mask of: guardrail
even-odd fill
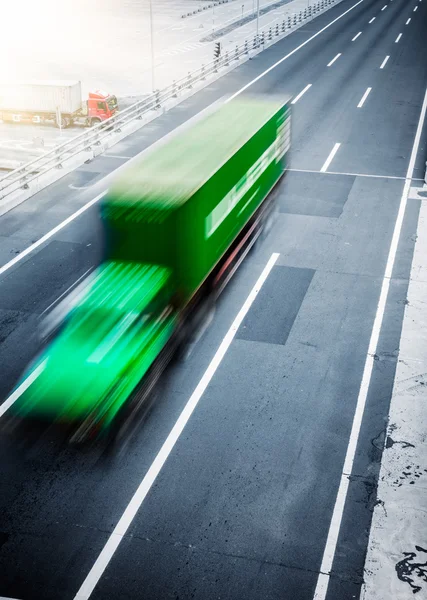
[[[162,104],[179,96],[183,91],[188,90],[211,75],[218,72],[221,68],[228,67],[243,56],[254,55],[291,30],[299,27],[304,21],[312,19],[320,12],[342,0],[318,0],[310,6],[284,19],[273,27],[263,30],[259,34],[230,50],[225,51],[222,55],[208,64],[204,65],[162,90],[158,90],[146,98],[141,100],[107,120],[63,143],[43,155],[0,177],[0,201],[18,190],[30,188],[32,182],[44,174],[54,169],[62,169],[64,162],[81,153],[93,151],[93,147],[100,146],[103,140],[116,133],[121,132],[122,128],[131,123],[141,119],[151,111],[161,108]]]
[[[181,15],[181,18],[184,18],[192,16],[202,12],[206,10],[217,6],[223,4],[228,3],[234,0],[217,0],[217,1],[207,5],[204,5],[192,11],[185,13]]]

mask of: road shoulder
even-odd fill
[[[421,200],[416,241],[405,310],[400,347],[378,487],[376,504],[374,509],[365,570],[365,580],[361,600],[383,600],[388,597],[397,600],[407,600],[420,592],[419,598],[427,598],[427,526],[426,522],[427,460],[427,414],[426,410],[427,390],[427,315],[425,308],[427,292],[427,186],[422,193],[412,187],[408,202]]]

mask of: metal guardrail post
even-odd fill
[[[172,94],[175,99],[178,95],[178,92],[177,85],[175,80],[173,80],[172,87]]]
[[[113,127],[113,131],[119,133],[121,132],[121,128],[120,121],[115,117],[114,116]]]
[[[275,35],[278,36],[280,32],[279,25],[277,22],[276,27]]]
[[[297,23],[297,18],[295,12],[293,15],[293,25],[295,26]]]
[[[265,31],[261,32],[261,43],[264,47],[265,43],[265,32],[263,32]]]
[[[239,52],[238,45],[236,45],[234,55],[235,60],[239,60]]]
[[[226,51],[224,59],[225,59],[225,66],[229,66],[230,62],[229,64],[229,53],[230,52]]]
[[[289,14],[288,19],[287,26],[289,30],[292,26],[291,16]]]
[[[268,39],[271,40],[272,40],[272,29],[270,26],[269,31]]]
[[[245,54],[248,54],[249,52],[248,42],[249,41],[245,40],[244,45],[245,50]]]
[[[189,71],[187,76],[186,83],[186,88],[187,86],[190,90],[192,87],[192,79],[191,72]]]
[[[204,80],[206,79],[205,66],[206,65],[202,64],[201,71],[201,79]]]

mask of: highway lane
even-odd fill
[[[220,303],[216,320],[189,361],[172,372],[146,426],[138,435],[128,455],[116,465],[99,465],[94,457],[61,450],[55,438],[48,438],[24,455],[7,447],[1,498],[3,542],[0,555],[2,572],[0,594],[18,598],[73,597],[207,365],[272,252],[280,252],[279,260],[166,466],[93,597],[137,597],[142,575],[146,597],[210,597],[214,594],[229,597],[278,597],[309,598],[314,588],[347,440],[390,238],[403,183],[399,180],[291,172],[280,191],[281,212],[270,239],[252,254]],[[335,598],[347,598],[359,587],[369,513],[369,490],[374,488],[378,455],[371,456],[372,441],[383,428],[393,371],[393,351],[397,347],[417,206],[411,204],[407,211],[393,296],[387,310],[386,329],[380,343],[386,360],[380,360],[356,467],[351,507],[340,541]],[[89,211],[55,237],[56,245],[48,246],[2,277],[2,297],[8,301],[8,311],[17,311],[15,329],[2,348],[12,370],[24,361],[32,318],[97,259],[96,210]],[[286,89],[296,95],[310,82],[312,86],[295,106],[293,163],[304,158],[306,168],[319,169],[331,148],[325,144],[324,157],[308,144],[298,149],[298,141],[309,129],[315,137],[322,122],[316,117],[324,103],[321,69],[336,55],[335,38],[347,39],[366,17],[381,12],[381,3],[361,3],[359,12],[348,19],[348,31],[334,30],[313,48],[306,47],[306,61],[295,55],[253,87],[272,93]],[[211,87],[206,93],[165,117],[166,127],[175,124],[214,98],[238,88],[292,49],[292,37]],[[346,114],[360,101],[364,68],[353,78],[350,73],[357,61],[353,54],[348,70],[327,75],[327,84],[344,103],[336,118],[336,133],[346,133]],[[426,79],[425,67],[419,64],[418,85],[408,89],[408,139],[403,140],[403,151],[409,154]],[[24,216],[22,209],[15,220],[9,217],[10,230],[29,235],[34,214]],[[414,47],[406,66],[414,64],[425,32],[420,28],[405,47]],[[51,206],[67,180],[56,187],[55,197],[42,196],[36,201]],[[72,201],[63,190],[63,215],[72,208]],[[384,30],[377,31],[388,54],[385,31],[391,23],[384,20]],[[5,393],[14,381],[11,369],[3,379]],[[349,546],[354,526],[358,532],[358,544]],[[360,147],[356,144],[353,159],[357,168]],[[335,121],[326,107],[323,114],[330,124]],[[52,207],[52,221],[62,216]],[[402,4],[394,1],[398,19]],[[311,32],[300,32],[297,43]],[[344,2],[334,14],[351,4]],[[382,155],[393,151],[381,148]],[[375,166],[385,168],[379,159]]]

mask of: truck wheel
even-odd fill
[[[185,361],[191,354],[195,346],[210,325],[214,317],[216,308],[214,296],[210,294],[195,311],[193,315],[183,326],[183,333],[182,335],[175,353],[175,361],[180,362]]]
[[[69,121],[65,117],[61,117],[61,121],[59,124],[58,120],[55,119],[55,125],[57,128],[61,128],[64,129],[69,125]]]
[[[133,436],[136,432],[143,424],[147,418],[158,394],[158,383],[155,379],[152,386],[147,388],[146,382],[140,382],[114,418],[111,424],[105,440],[104,456],[106,459],[116,457],[123,452],[132,440]]]
[[[260,237],[264,240],[267,238],[275,223],[277,219],[279,213],[277,197],[272,200],[272,206],[269,212],[263,225],[263,229]]]
[[[90,121],[90,127],[93,127],[101,123],[101,119],[97,118],[91,118]]]

